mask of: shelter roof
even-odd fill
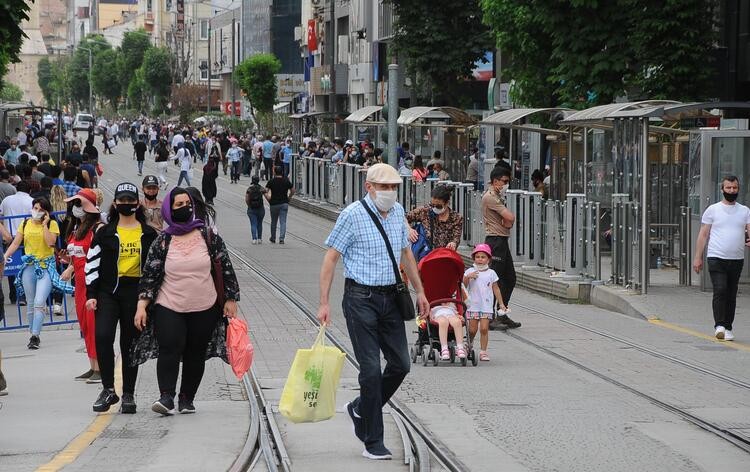
[[[637,110],[643,108],[650,108],[656,106],[679,104],[679,102],[668,100],[647,100],[643,101],[620,103],[616,103],[597,106],[576,112],[567,117],[558,123],[562,125],[575,126],[581,126],[601,124],[606,121],[612,119],[612,114],[628,111]]]
[[[420,119],[450,119],[452,125],[467,126],[477,125],[477,120],[466,112],[460,109],[452,107],[431,107],[417,106],[402,111],[398,119],[398,125],[410,125]]]
[[[347,122],[356,124],[365,122],[369,117],[381,111],[384,108],[381,106],[365,106],[355,111],[348,116],[345,120]]]
[[[481,124],[496,125],[500,126],[507,125],[512,125],[527,117],[537,113],[545,113],[551,115],[558,113],[562,114],[565,119],[576,111],[568,108],[519,108],[517,109],[509,109],[491,115],[480,122]]]

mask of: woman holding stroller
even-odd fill
[[[449,204],[452,194],[453,188],[446,185],[437,185],[432,191],[430,204],[415,209],[405,214],[408,225],[420,223],[424,229],[426,237],[431,249],[445,247],[452,250],[456,250],[461,241],[463,220],[460,214],[450,209]],[[409,231],[409,240],[412,244],[418,240],[419,232],[412,227]]]

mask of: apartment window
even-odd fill
[[[148,0],[147,3],[147,12],[152,12],[153,10],[153,0]]]
[[[200,40],[209,40],[208,35],[209,23],[207,19],[203,19],[201,20],[200,21]]]
[[[200,60],[200,66],[199,64],[200,74],[200,80],[204,81],[208,79],[208,75],[209,71],[208,66],[208,61],[206,60]]]

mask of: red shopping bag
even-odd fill
[[[247,325],[245,321],[236,317],[229,320],[226,337],[227,349],[228,358],[233,371],[239,380],[249,370],[253,360],[254,348],[249,338]]]

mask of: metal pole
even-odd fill
[[[207,70],[208,74],[207,91],[207,114],[211,113],[211,103],[212,99],[211,94],[211,77],[212,73],[211,54],[211,22],[209,18],[208,25],[208,57]]]
[[[92,79],[92,49],[87,49],[89,56],[89,107],[90,113],[94,116],[93,104]]]
[[[394,168],[398,168],[397,150],[398,144],[398,125],[397,121],[398,107],[398,64],[392,62],[388,67],[388,119],[387,123],[388,129],[388,148],[387,157],[388,161]]]
[[[235,103],[236,98],[235,95],[235,85],[234,81],[235,61],[235,28],[235,12],[233,9],[232,28],[232,39],[231,43],[232,51],[232,58],[231,62],[232,66],[230,77],[230,81],[232,101],[232,116],[235,117],[236,116]]]
[[[583,130],[583,173],[583,179],[581,191],[582,193],[587,194],[588,174],[588,162],[590,158],[588,154],[588,128],[584,127]]]
[[[650,261],[649,214],[649,193],[650,185],[648,181],[648,152],[649,122],[648,117],[642,120],[642,129],[641,176],[640,180],[641,190],[641,214],[640,263],[641,271],[640,278],[641,288],[640,292],[644,295],[648,292]]]

